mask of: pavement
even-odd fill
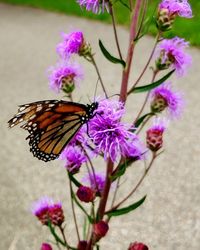
[[[101,38],[107,48],[115,55],[116,51],[113,41],[112,26],[79,18],[36,9],[0,4],[0,105],[1,109],[0,114],[0,167],[1,171],[0,180],[1,184],[0,223],[0,250],[34,250],[39,249],[42,242],[50,238],[47,228],[42,227],[30,211],[31,203],[44,195],[50,196],[56,200],[61,199],[64,207],[67,227],[66,231],[71,243],[76,241],[70,206],[68,184],[62,162],[58,160],[48,163],[40,161],[33,157],[25,140],[26,132],[18,128],[8,129],[7,122],[17,110],[17,105],[39,100],[50,99],[61,99],[62,95],[58,96],[49,90],[45,71],[48,67],[55,64],[57,57],[55,51],[55,46],[60,40],[60,33],[78,29],[82,30],[96,53],[96,59],[110,95],[119,93],[120,82],[121,78],[120,66],[114,66],[105,60],[98,48],[98,39]],[[200,51],[192,47],[189,51],[193,58],[193,64],[187,76],[179,79],[173,77],[173,85],[185,92],[186,104],[185,112],[181,120],[172,123],[165,137],[165,152],[159,157],[142,185],[129,202],[135,202],[147,193],[147,199],[143,205],[132,213],[112,220],[108,235],[101,243],[101,249],[118,250],[126,250],[130,242],[137,241],[145,242],[151,250],[200,250],[200,220],[199,216],[200,194],[200,105],[199,99],[200,87],[200,73],[199,69]],[[75,100],[84,103],[88,103],[88,96],[93,97],[97,77],[91,66],[82,59],[78,59],[86,71],[85,79],[75,94]],[[141,71],[153,43],[153,37],[145,37],[137,46],[132,72],[132,80],[136,79]],[[139,164],[128,170],[128,174],[124,180],[118,200],[122,198],[136,182],[143,170],[143,165]],[[128,102],[127,111],[127,120],[132,121],[134,115],[142,102],[143,96],[133,95]],[[128,38],[128,32],[124,27],[119,27],[119,33],[123,54],[125,55]],[[144,78],[142,84],[147,83],[151,77],[149,70]],[[102,164],[97,161],[96,167],[98,171],[105,171]],[[83,221],[80,211],[77,211],[80,225]]]

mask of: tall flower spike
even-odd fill
[[[77,0],[77,1],[81,7],[85,7],[87,11],[91,11],[96,14],[99,13],[104,12],[105,8],[106,9],[108,13],[109,11],[109,0]]]
[[[97,115],[89,122],[89,126],[90,136],[93,142],[96,147],[95,150],[99,153],[103,153],[105,160],[110,157],[113,162],[117,161],[121,156],[126,157],[135,157],[140,159],[144,151],[141,147],[141,145],[137,136],[128,130],[132,127],[120,121],[120,120],[125,111],[122,103],[117,101],[109,100],[99,101],[99,106],[97,110]]]
[[[176,92],[172,90],[172,85],[170,82],[166,82],[151,91],[151,108],[152,112],[157,113],[161,112],[166,109],[168,113],[171,118],[178,118],[182,114],[184,105],[183,96],[184,95],[180,92]]]
[[[79,64],[71,63],[64,61],[62,61],[55,66],[57,67],[53,67],[49,68],[50,73],[49,76],[49,87],[57,93],[62,89],[65,93],[71,93],[74,89],[76,85],[77,87],[79,83],[83,78],[83,71]]]
[[[181,17],[190,18],[194,17],[192,15],[192,10],[190,5],[187,0],[162,0],[162,1],[159,5],[159,9],[166,9],[168,10],[170,15],[179,15]]]
[[[189,45],[190,44],[183,39],[178,37],[174,37],[176,38],[169,39],[165,39],[160,42],[156,51],[157,58],[156,61],[156,66],[158,70],[162,70],[167,69],[171,67],[171,68],[176,70],[177,75],[181,76],[184,75],[188,67],[191,63],[191,56],[185,52],[185,50]]]

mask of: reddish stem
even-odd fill
[[[120,101],[125,102],[126,102],[127,94],[128,82],[131,66],[133,55],[134,50],[135,46],[135,42],[134,40],[136,36],[137,32],[137,28],[138,24],[139,15],[142,4],[142,0],[136,0],[135,8],[131,23],[130,32],[129,46],[127,54],[126,64],[126,68],[123,71],[122,77],[122,81],[120,95]]]

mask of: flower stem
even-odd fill
[[[153,163],[157,156],[156,153],[153,153],[153,155],[148,167],[145,170],[145,171],[140,179],[136,185],[128,195],[121,201],[110,210],[111,211],[116,209],[120,206],[131,196],[132,196],[141,184],[148,173],[150,169],[153,164]],[[107,212],[109,212],[108,210]]]
[[[71,205],[74,221],[74,222],[76,230],[78,241],[80,241],[80,235],[79,233],[77,220],[74,206],[73,195],[73,191],[72,184],[70,178],[69,179],[70,194],[71,200]]]
[[[118,52],[120,59],[123,60],[120,48],[118,37],[117,33],[116,24],[114,13],[113,7],[111,2],[109,2],[109,12],[112,18],[113,29],[115,38],[115,40]]]
[[[137,85],[146,71],[150,63],[153,56],[158,42],[160,37],[160,33],[158,33],[156,39],[154,46],[147,62],[145,66],[140,75],[136,81],[128,92],[127,95],[131,94],[134,89]]]
[[[93,55],[91,53],[90,57],[91,61],[94,66],[98,76],[100,82],[103,90],[106,97],[107,99],[108,97],[105,87],[103,83],[103,81],[100,74],[98,67],[96,63]]]
[[[135,8],[131,23],[130,32],[129,46],[127,54],[126,65],[126,67],[123,71],[122,76],[122,81],[120,93],[120,101],[125,102],[126,102],[127,97],[127,93],[128,83],[131,66],[133,55],[134,50],[135,46],[135,42],[134,40],[136,36],[137,28],[139,17],[140,10],[142,5],[142,0],[136,0]]]
[[[66,237],[64,232],[64,228],[61,226],[59,226],[59,228],[61,232],[62,236],[66,246],[66,249],[70,250],[68,249],[70,249],[69,246],[68,241],[67,243]]]

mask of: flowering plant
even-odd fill
[[[184,107],[183,92],[174,91],[173,81],[167,81],[173,74],[182,78],[191,62],[191,57],[185,51],[189,44],[183,38],[175,37],[170,39],[165,38],[166,32],[173,28],[173,23],[177,16],[188,18],[192,18],[192,10],[187,0],[164,0],[159,4],[154,18],[157,29],[157,34],[154,47],[143,70],[134,83],[130,83],[131,66],[136,43],[145,35],[149,24],[146,20],[146,11],[148,4],[148,0],[135,0],[135,6],[131,0],[125,6],[121,0],[122,8],[127,7],[127,11],[131,16],[129,44],[125,60],[121,51],[115,19],[114,10],[115,1],[109,0],[77,0],[81,8],[99,14],[106,11],[111,17],[118,56],[113,56],[105,47],[103,42],[99,40],[99,48],[107,60],[114,64],[120,64],[122,73],[121,87],[119,91],[119,97],[109,97],[104,82],[97,64],[93,50],[82,31],[77,30],[67,34],[63,33],[61,42],[57,45],[56,50],[59,60],[56,66],[49,69],[49,87],[57,94],[63,92],[70,102],[75,102],[73,93],[79,86],[83,77],[83,69],[74,60],[79,56],[93,65],[102,89],[102,94],[98,99],[98,106],[93,117],[87,123],[83,124],[66,146],[59,157],[63,162],[69,179],[70,197],[73,214],[74,226],[77,237],[77,242],[72,242],[65,233],[65,221],[64,210],[61,202],[55,202],[52,198],[42,197],[33,204],[32,212],[44,226],[48,227],[54,239],[54,243],[58,249],[90,250],[100,248],[101,239],[106,236],[110,226],[109,222],[117,216],[122,216],[136,209],[145,202],[146,194],[139,200],[125,206],[125,202],[130,199],[142,183],[152,167],[155,160],[163,151],[164,134],[172,122],[181,116]],[[117,197],[122,179],[126,176],[128,169],[137,162],[145,163],[144,172],[139,179],[121,199]],[[136,93],[147,93],[140,110],[134,110],[134,116],[130,122],[125,123],[127,98]],[[148,246],[141,242],[134,241],[126,248],[130,250],[148,250]],[[144,85],[138,84],[150,65],[151,66],[152,81]],[[101,158],[105,165],[101,173],[97,171],[94,163],[96,158]],[[75,205],[83,214],[85,222],[83,226],[77,221]],[[52,243],[42,243],[41,249],[53,249]],[[81,171],[86,165],[87,175],[81,178]],[[148,112],[144,111],[146,106],[150,108]],[[82,229],[83,235],[79,234]],[[148,124],[152,121],[152,125]]]

